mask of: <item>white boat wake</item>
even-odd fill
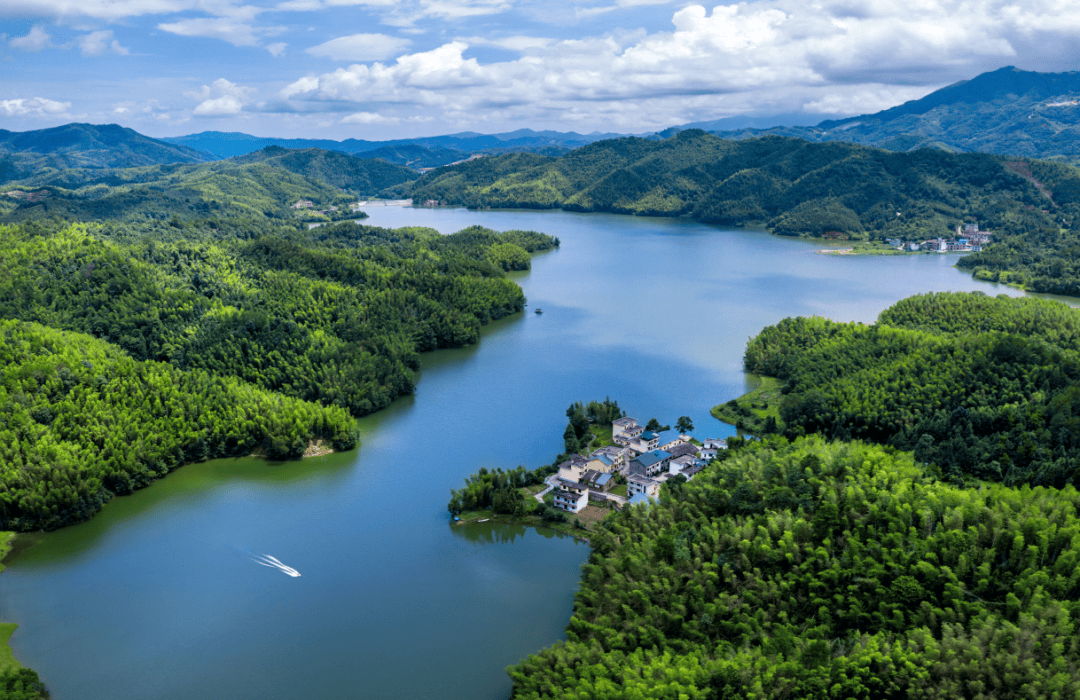
[[[250,557],[251,561],[268,567],[275,568],[292,577],[299,577],[302,575],[297,570],[284,564],[274,557],[263,554],[257,554],[259,555]]]

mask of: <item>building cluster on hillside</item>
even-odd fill
[[[289,207],[296,210],[305,209],[314,209],[314,203],[310,200],[301,199]],[[315,214],[326,215],[338,210],[337,206],[332,205],[327,209],[314,211]]]
[[[579,512],[591,501],[610,501],[609,493],[616,483],[616,475],[624,477],[627,483],[628,502],[634,503],[658,496],[660,487],[663,482],[677,475],[691,479],[716,457],[719,450],[726,449],[726,441],[722,439],[707,439],[700,445],[692,442],[688,436],[681,435],[661,445],[659,434],[646,430],[632,418],[620,418],[612,423],[612,440],[616,444],[595,449],[588,456],[574,455],[559,465],[553,493],[555,507],[573,513]]]
[[[887,244],[900,250],[936,252],[944,253],[949,252],[978,252],[989,242],[992,232],[979,230],[978,224],[957,225],[955,237],[947,239],[942,237],[927,239],[923,241],[907,241],[897,238],[886,239]]]

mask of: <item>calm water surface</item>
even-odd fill
[[[845,258],[815,255],[816,246],[751,231],[724,230],[688,221],[550,212],[477,212],[386,207],[372,209],[369,223],[383,226],[426,225],[447,233],[472,225],[539,230],[561,237],[562,248],[536,257],[530,273],[519,275],[531,308],[488,327],[477,347],[426,354],[416,394],[361,422],[363,443],[359,451],[282,465],[244,458],[188,466],[131,497],[115,499],[91,522],[22,541],[0,580],[0,618],[21,624],[11,641],[19,660],[39,671],[57,700],[140,699],[292,699],[323,697],[496,700],[509,694],[505,667],[561,638],[588,546],[550,533],[492,524],[450,527],[445,507],[450,491],[480,467],[540,466],[559,452],[569,403],[612,396],[636,418],[673,423],[679,415],[691,415],[700,438],[733,433],[708,415],[711,406],[739,395],[748,386],[740,360],[747,338],[788,315],[820,314],[838,320],[872,322],[881,310],[905,296],[933,290],[979,290],[1016,295],[1015,290],[977,282],[952,267],[955,256]],[[245,551],[270,554],[303,574],[295,579],[251,561]]]

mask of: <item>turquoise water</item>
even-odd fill
[[[733,433],[708,415],[711,406],[741,394],[748,384],[740,363],[747,338],[789,315],[815,314],[870,323],[883,308],[903,297],[930,290],[972,290],[1017,295],[1015,290],[977,282],[952,267],[954,256],[844,258],[816,255],[816,246],[754,231],[723,230],[689,221],[545,212],[372,208],[368,223],[386,226],[425,225],[449,233],[475,223],[498,229],[535,229],[561,237],[562,247],[534,258],[533,271],[517,276],[530,302],[526,312],[488,326],[478,346],[426,354],[416,394],[361,422],[364,445],[356,452],[279,465],[253,459],[217,461],[186,467],[133,496],[115,499],[90,523],[22,541],[0,578],[0,618],[21,624],[11,641],[18,658],[41,673],[57,700],[328,697],[504,699],[511,687],[503,668],[561,638],[588,546],[551,533],[488,523],[452,528],[445,510],[450,491],[480,467],[540,466],[559,453],[569,403],[612,396],[634,417],[672,423],[681,415],[692,416],[699,438]],[[251,561],[251,553],[269,554],[303,574],[297,579]]]

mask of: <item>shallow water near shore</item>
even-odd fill
[[[132,496],[114,499],[94,520],[53,533],[21,538],[0,579],[0,618],[21,624],[11,641],[18,659],[39,672],[58,700],[364,697],[497,700],[510,692],[504,667],[562,638],[588,545],[552,532],[492,522],[452,527],[445,509],[451,490],[481,467],[540,466],[559,453],[569,404],[611,396],[635,418],[673,424],[681,414],[692,417],[697,437],[728,436],[735,431],[711,418],[708,409],[747,390],[741,359],[747,338],[787,316],[815,314],[868,323],[894,301],[924,291],[973,290],[1017,296],[1018,290],[974,281],[955,268],[955,256],[852,257],[816,255],[816,244],[682,220],[581,214],[378,207],[364,223],[392,227],[420,224],[449,233],[477,223],[495,229],[534,229],[560,237],[562,248],[534,257],[532,272],[515,275],[530,301],[526,312],[490,324],[477,346],[425,354],[416,394],[360,421],[363,446],[357,451],[280,464],[251,458],[190,464]],[[252,561],[248,550],[270,555],[302,576],[296,577]]]

